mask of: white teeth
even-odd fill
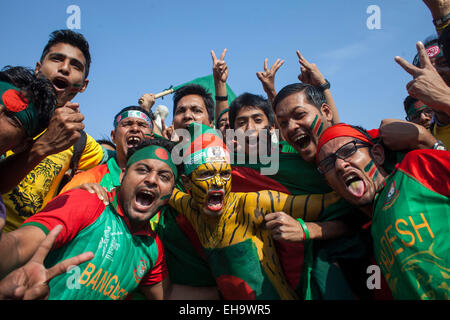
[[[129,143],[139,143],[140,141],[141,140],[137,137],[131,137],[126,141]]]

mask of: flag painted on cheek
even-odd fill
[[[316,115],[313,122],[312,123],[310,127],[310,128],[313,132],[315,135],[320,136],[321,132],[322,134],[323,127],[323,123],[321,119],[320,119],[318,115]]]

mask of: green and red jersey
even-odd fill
[[[450,299],[450,245],[448,239],[450,232],[450,152],[437,150],[416,150],[408,153],[392,174],[385,181],[385,187],[376,195],[371,230],[375,257],[379,265],[395,299]]]
[[[60,195],[50,202],[41,212],[26,220],[22,226],[36,226],[43,230],[46,234],[57,225],[62,225],[63,229],[58,236],[51,251],[45,261],[45,266],[50,267],[61,261],[85,252],[90,251],[94,253],[94,258],[51,280],[49,284],[50,290],[49,299],[62,300],[78,300],[125,299],[129,293],[141,286],[149,286],[163,281],[168,274],[162,244],[155,232],[152,231],[149,224],[131,234],[130,222],[118,204],[117,197],[118,188],[109,193],[110,205],[106,206],[98,198],[97,194],[92,194],[84,190],[74,189]]]

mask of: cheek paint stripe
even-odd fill
[[[379,172],[377,169],[372,179],[373,181],[374,182],[375,182],[377,177],[379,173]]]
[[[375,163],[371,160],[364,168],[365,173],[366,172],[369,172],[372,168],[372,167],[374,164]]]
[[[321,119],[318,119],[318,120],[313,130],[314,134],[317,135],[317,133],[322,124]]]
[[[318,115],[316,115],[314,119],[314,120],[310,126],[310,129],[313,130],[315,126],[318,119],[319,119]]]
[[[316,133],[317,136],[320,136],[323,129],[324,124],[322,123],[321,122],[319,129],[318,127],[318,131]]]

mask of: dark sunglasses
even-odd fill
[[[344,160],[356,153],[357,150],[361,148],[369,147],[369,144],[364,144],[357,140],[354,140],[347,143],[342,146],[334,153],[326,157],[326,158],[319,162],[317,170],[322,174],[324,174],[330,170],[335,167],[335,163],[337,158]]]

